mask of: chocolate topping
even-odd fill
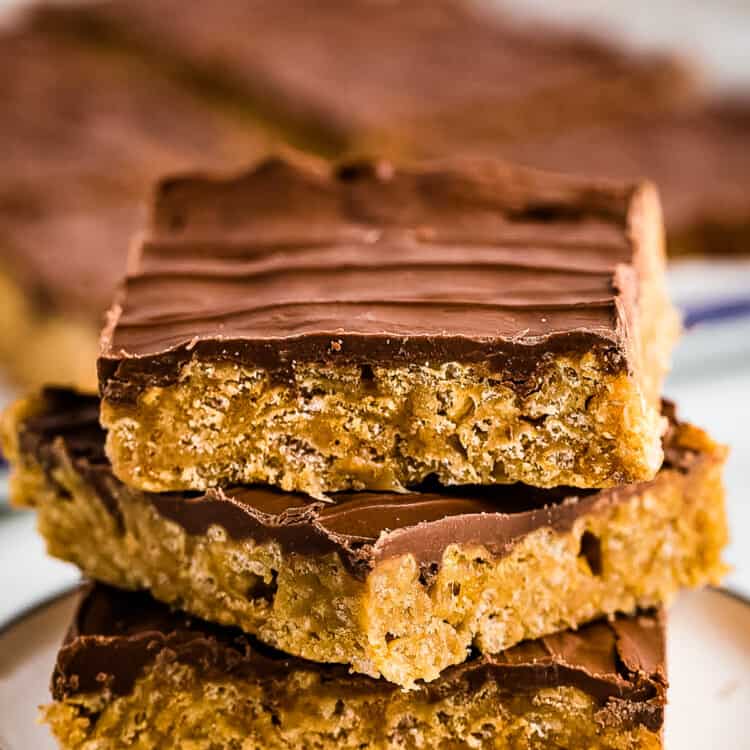
[[[107,399],[133,399],[143,385],[173,381],[181,364],[191,357],[228,360],[288,373],[297,362],[404,363],[481,362],[508,380],[530,378],[550,352],[598,351],[606,367],[616,371],[633,366],[630,336],[638,302],[639,234],[647,186],[585,181],[484,161],[465,161],[398,170],[385,163],[357,163],[331,172],[321,167],[272,159],[233,179],[220,180],[195,176],[164,181],[159,189],[151,231],[131,258],[131,273],[101,341],[100,382]]]
[[[183,527],[191,535],[205,534],[213,524],[222,527],[231,538],[278,542],[288,553],[315,555],[336,552],[352,574],[362,579],[378,562],[398,555],[413,554],[427,578],[449,544],[481,544],[496,556],[507,554],[524,536],[544,526],[565,533],[581,515],[600,512],[643,491],[643,485],[630,485],[595,492],[562,488],[546,490],[520,485],[439,488],[424,486],[421,491],[398,494],[383,492],[337,493],[330,504],[266,487],[237,487],[204,492],[142,493],[128,488],[113,476],[104,454],[104,435],[97,423],[97,398],[49,388],[44,393],[45,409],[24,421],[20,431],[21,450],[48,468],[69,461],[95,487],[106,506],[118,518],[120,505],[134,496],[146,500],[160,514]],[[703,457],[679,441],[681,426],[673,420],[665,440],[666,463],[661,471],[686,471]],[[665,406],[665,412],[673,418],[673,407]]]
[[[314,671],[326,682],[338,681],[343,695],[347,691],[388,693],[399,689],[393,684],[360,675],[351,675],[343,665],[317,664],[283,654],[232,628],[223,628],[174,611],[143,593],[128,593],[97,584],[87,590],[58,657],[52,681],[53,698],[60,701],[76,694],[108,690],[117,695],[126,695],[146,667],[156,662],[175,661],[192,665],[207,679],[241,679],[282,681],[296,671]],[[438,680],[418,688],[434,698],[456,692],[474,692],[490,680],[512,693],[562,686],[573,686],[592,696],[604,708],[616,711],[625,723],[642,723],[655,732],[662,725],[667,685],[665,666],[664,616],[659,612],[595,623],[533,641],[529,641],[495,655],[482,655],[446,670]]]

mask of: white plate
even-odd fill
[[[750,603],[715,589],[684,594],[673,609],[670,619],[669,641],[670,703],[667,715],[666,750],[749,750],[750,738],[746,730],[747,714],[750,707]],[[54,744],[45,727],[37,725],[37,706],[49,700],[48,687],[56,652],[66,630],[75,606],[75,594],[66,594],[20,618],[0,633],[0,750],[54,750]]]

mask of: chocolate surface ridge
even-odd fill
[[[288,656],[261,644],[236,629],[217,626],[170,609],[143,593],[125,592],[96,583],[85,588],[82,601],[58,657],[52,681],[52,693],[57,701],[76,694],[108,690],[117,695],[127,694],[144,669],[157,660],[167,659],[191,665],[209,678],[250,676],[255,679],[279,679],[296,669],[320,672],[328,680],[339,680],[353,690],[390,692],[399,688],[383,680],[349,674],[345,666],[319,664]],[[491,679],[510,692],[568,685],[580,689],[604,704],[614,699],[634,704],[628,715],[655,730],[662,724],[667,683],[664,665],[664,615],[659,611],[591,623],[575,631],[566,631],[537,640],[525,642],[498,654],[481,656],[446,670],[438,681],[418,688],[438,695],[452,690],[472,691]]]
[[[184,363],[193,357],[225,360],[288,375],[299,362],[329,362],[333,364],[440,364],[453,361],[478,362],[508,381],[528,379],[548,353],[575,354],[597,350],[605,369],[620,371],[634,367],[630,333],[637,301],[639,258],[630,232],[638,220],[647,185],[583,180],[513,167],[498,162],[471,160],[398,169],[387,163],[351,163],[334,170],[312,163],[270,159],[232,179],[189,176],[164,181],[158,191],[151,229],[130,257],[130,273],[103,334],[99,368],[103,393],[111,400],[131,400],[143,386],[172,383]]]
[[[507,553],[526,535],[544,526],[559,532],[568,531],[581,515],[595,513],[642,491],[643,485],[636,484],[599,491],[562,488],[545,490],[519,484],[488,487],[435,488],[427,485],[408,493],[364,492],[333,494],[331,503],[257,486],[212,489],[204,492],[141,493],[128,488],[113,476],[104,452],[104,434],[98,424],[98,398],[60,389],[47,389],[43,394],[44,406],[37,414],[26,419],[21,430],[21,448],[48,470],[68,460],[96,487],[103,502],[117,519],[120,505],[131,492],[148,501],[159,514],[183,527],[188,534],[203,535],[214,525],[222,527],[231,538],[278,542],[288,552],[312,555],[336,552],[354,576],[362,578],[381,560],[412,553],[426,575],[441,561],[444,550],[451,544],[483,545],[497,557]],[[665,402],[664,411],[672,423],[664,441],[666,459],[662,471],[686,471],[702,456],[679,443],[680,428],[671,405]]]

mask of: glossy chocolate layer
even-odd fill
[[[264,487],[237,487],[204,492],[142,493],[128,488],[113,476],[104,453],[104,436],[97,423],[98,399],[62,390],[49,389],[43,393],[44,405],[37,415],[26,419],[20,430],[21,450],[47,469],[70,462],[93,487],[114,516],[120,518],[120,505],[136,497],[151,503],[158,513],[183,527],[191,535],[203,535],[215,524],[225,529],[230,538],[278,542],[286,552],[310,555],[337,553],[352,574],[362,579],[379,561],[404,554],[414,554],[427,581],[440,562],[444,551],[449,544],[480,544],[497,556],[507,554],[523,537],[544,526],[565,533],[581,515],[600,512],[643,491],[649,484],[636,484],[600,491],[586,491],[561,488],[546,490],[520,485],[443,488],[423,487],[423,491],[400,494],[381,492],[337,493],[329,503]],[[662,471],[688,471],[702,456],[682,446],[671,406],[664,409],[673,422],[665,441],[666,461]]]
[[[399,689],[386,681],[348,673],[346,666],[314,663],[281,653],[232,628],[223,628],[169,609],[146,594],[120,591],[97,583],[86,590],[73,623],[59,653],[52,681],[52,694],[57,701],[77,694],[109,690],[115,695],[126,695],[143,671],[152,663],[178,662],[193,665],[205,679],[248,680],[275,683],[275,689],[283,693],[285,679],[299,672],[317,672],[326,682],[340,686],[342,696],[353,690],[358,694],[391,692]],[[602,621],[533,641],[529,641],[495,655],[484,655],[446,670],[438,680],[418,689],[434,698],[455,692],[472,693],[491,680],[510,693],[571,685],[591,695],[603,706],[609,705],[624,723],[643,723],[653,731],[661,727],[667,687],[664,644],[664,618],[660,612]]]
[[[144,60],[116,51],[101,39],[95,41],[57,34],[54,27],[43,25],[37,10],[0,29],[0,164],[0,271],[10,274],[42,312],[62,312],[91,322],[92,332],[100,327],[118,281],[125,274],[127,249],[133,235],[146,222],[148,197],[154,181],[166,171],[200,167],[220,168],[261,155],[268,141],[257,126],[247,118],[237,119],[214,107]]]
[[[429,141],[447,154],[457,144],[484,138],[494,142],[526,133],[553,130],[577,122],[666,107],[683,100],[693,89],[691,78],[674,62],[662,57],[630,54],[609,43],[542,23],[518,23],[487,4],[462,0],[316,0],[314,14],[305,0],[226,0],[210,3],[192,3],[188,13],[180,0],[131,0],[67,7],[51,16],[50,23],[88,29],[90,34],[117,40],[152,56],[156,64],[168,62],[202,83],[222,88],[274,119],[339,154],[345,147],[420,149]]]
[[[158,193],[152,228],[131,259],[131,273],[102,338],[99,381],[107,399],[132,398],[142,385],[172,381],[181,363],[193,356],[239,362],[273,371],[290,371],[295,362],[404,363],[480,362],[510,381],[531,376],[547,353],[597,351],[607,369],[629,368],[641,262],[637,235],[643,222],[658,221],[658,216],[642,216],[647,186],[582,180],[517,168],[493,161],[462,161],[397,170],[387,163],[352,163],[332,172],[325,166],[271,159],[230,180],[194,176],[164,181]]]

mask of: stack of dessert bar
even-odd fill
[[[226,750],[273,748],[660,748],[666,696],[663,610],[680,588],[720,580],[726,532],[721,474],[726,452],[698,428],[683,423],[659,394],[679,325],[665,289],[662,227],[658,198],[653,186],[577,179],[486,161],[454,161],[402,168],[381,162],[355,162],[335,167],[273,158],[234,178],[185,176],[160,183],[149,230],[134,249],[129,272],[104,329],[99,365],[101,399],[51,387],[15,405],[4,421],[5,448],[14,465],[14,501],[35,508],[51,554],[74,562],[93,580],[58,658],[46,718],[65,750],[175,748]]]

